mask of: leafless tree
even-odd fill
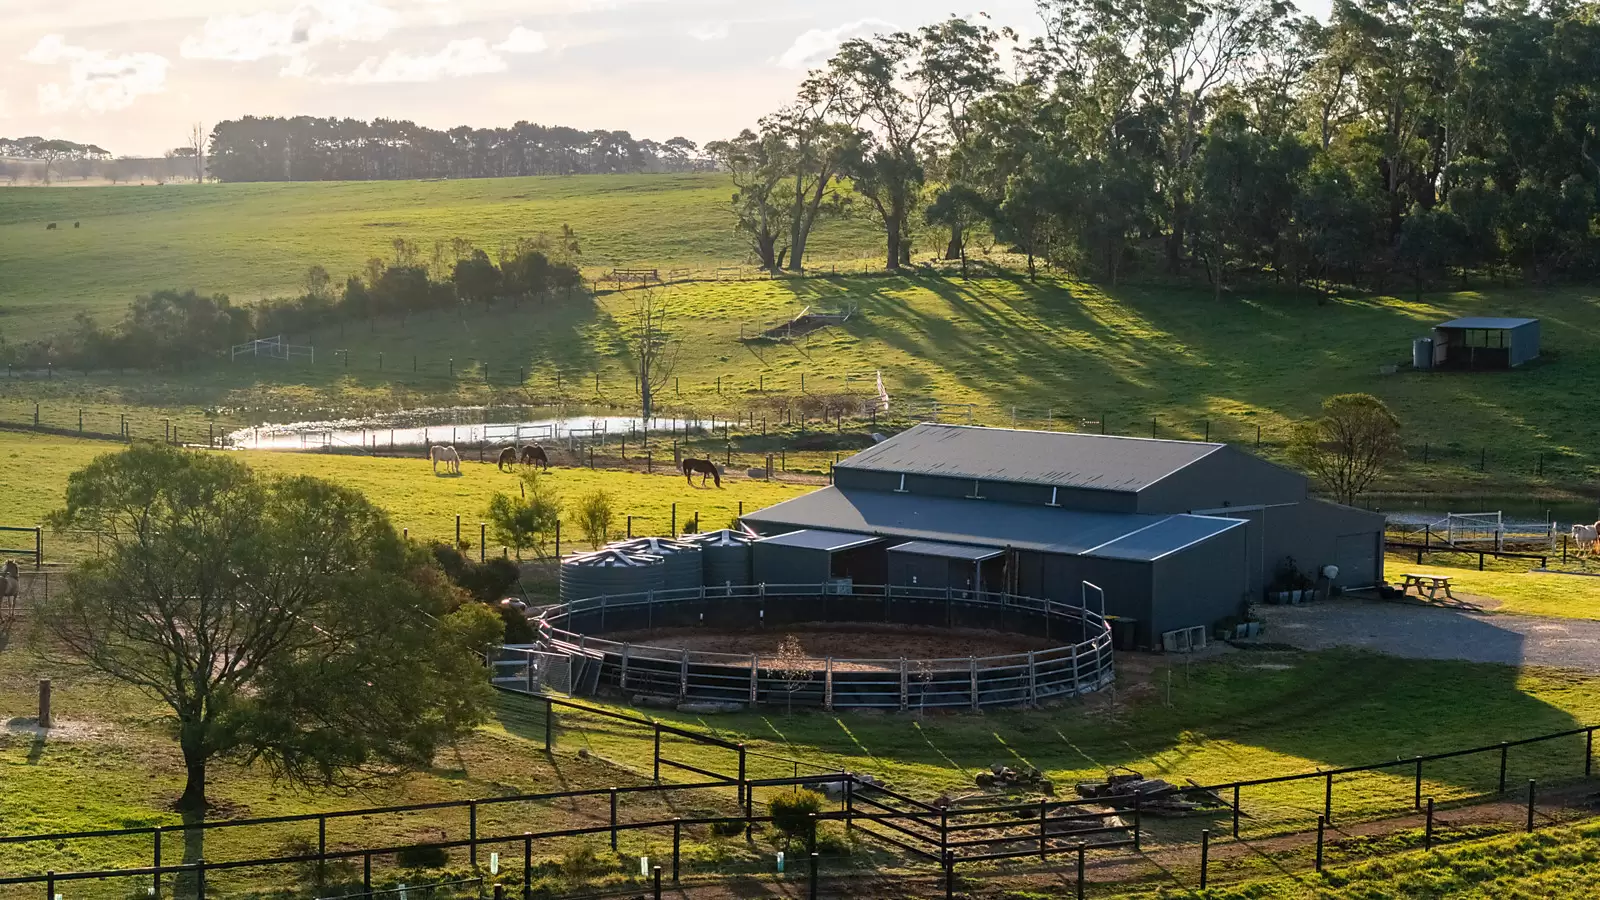
[[[647,420],[653,415],[656,395],[669,383],[676,364],[679,344],[672,336],[670,329],[673,313],[672,298],[664,291],[652,286],[647,286],[631,292],[631,308],[622,324],[622,336],[635,379],[643,418]]]
[[[196,183],[203,183],[205,178],[208,147],[208,135],[202,123],[196,122],[192,127],[187,147],[192,153],[192,162],[194,169],[194,175]]]
[[[812,662],[796,635],[788,634],[782,639],[775,654],[769,658],[767,669],[779,679],[786,693],[788,712],[792,712],[792,703],[794,694],[803,689],[809,684],[813,676]]]

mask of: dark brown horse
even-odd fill
[[[518,460],[518,454],[515,447],[506,447],[499,455],[497,462],[497,468],[502,471],[511,471]]]
[[[523,447],[521,455],[522,465],[529,466],[536,464],[547,470],[549,466],[549,461],[545,450],[539,444],[535,443]]]
[[[708,478],[714,479],[716,486],[720,489],[720,472],[715,463],[707,459],[685,458],[681,464],[681,470],[685,474],[687,482],[692,486],[692,475],[697,473],[702,475],[702,488]]]

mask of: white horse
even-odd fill
[[[1577,546],[1580,553],[1592,553],[1598,536],[1600,536],[1600,521],[1590,525],[1580,524],[1574,524],[1571,529],[1572,540]]]
[[[439,465],[443,463],[446,467],[446,473],[461,475],[459,454],[453,446],[435,445],[430,448],[429,454],[434,473],[438,474]]]

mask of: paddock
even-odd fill
[[[678,702],[892,710],[914,708],[978,709],[1025,706],[1077,696],[1108,686],[1113,680],[1111,633],[1105,618],[1079,605],[1000,593],[854,585],[846,591],[829,584],[712,587],[595,597],[553,607],[537,618],[538,650],[506,649],[497,678],[518,679],[519,653],[557,654],[570,660],[572,694],[659,697]],[[779,653],[778,644],[791,633],[799,640],[799,652]]]

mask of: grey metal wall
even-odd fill
[[[1250,581],[1245,529],[1235,528],[1201,543],[1154,561],[1154,589],[1148,630],[1141,621],[1140,639],[1155,645],[1163,632],[1202,625],[1209,631],[1216,621],[1243,613]]]
[[[1306,497],[1308,485],[1305,476],[1232,447],[1224,447],[1140,491],[1138,495],[1138,513],[1180,513],[1226,507],[1298,502]]]
[[[1335,584],[1342,588],[1368,587],[1382,577],[1383,514],[1357,509],[1315,498],[1288,507],[1266,509],[1262,536],[1262,556],[1260,576],[1254,582],[1256,590],[1264,590],[1285,557],[1292,556],[1300,570],[1315,575],[1325,565],[1340,565],[1341,570]],[[1373,552],[1363,555],[1371,560],[1366,570],[1349,568],[1352,559],[1349,547],[1352,541],[1365,541]],[[1344,559],[1341,564],[1341,541],[1345,546]]]
[[[972,561],[913,553],[897,552],[891,548],[887,553],[888,584],[896,586],[911,586],[934,589],[978,590],[976,564]]]
[[[1149,564],[1131,561],[1020,551],[1014,555],[1017,566],[1017,593],[1078,605],[1082,597],[1082,582],[1089,581],[1105,590],[1106,615],[1149,621],[1154,572]],[[1097,598],[1091,597],[1090,608],[1097,611]]]
[[[827,551],[787,546],[756,541],[751,547],[752,576],[757,584],[819,584],[831,578],[830,568],[831,556]]]
[[[1510,346],[1509,363],[1514,368],[1540,356],[1540,322],[1534,321],[1509,331]]]

